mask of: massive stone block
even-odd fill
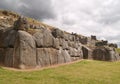
[[[60,46],[60,43],[58,38],[54,38],[53,47],[54,48],[59,50]]]
[[[44,48],[48,47],[46,48],[51,47],[55,47],[56,45],[55,41],[53,40],[55,40],[50,31],[46,29],[46,30],[41,31],[36,33],[33,35],[35,39],[37,47],[40,48],[44,47]]]
[[[9,34],[5,34],[8,36],[4,37],[4,41],[5,47],[15,48],[14,47],[15,42],[17,35],[17,31],[13,30],[9,30],[7,33]]]
[[[62,56],[63,56],[65,60],[64,61],[65,63],[70,62],[71,62],[71,58],[67,50],[62,50],[61,55]]]
[[[0,32],[0,48],[6,47],[5,37],[6,38],[8,36],[9,30],[7,32],[6,29],[1,29]]]
[[[34,40],[32,36],[28,33],[24,31],[18,31],[18,35],[15,45],[15,47],[14,56],[15,54],[14,59],[16,60],[14,64],[14,67],[23,68],[35,67],[36,65],[36,45]]]
[[[61,47],[58,53],[58,64],[64,63],[71,62],[71,58],[67,50],[63,50]]]
[[[6,49],[5,50],[5,57],[4,62],[5,66],[9,67],[13,67],[14,65],[14,61],[17,59],[14,59],[14,49],[12,48],[8,48]]]
[[[37,65],[40,67],[50,66],[51,65],[58,64],[58,50],[51,48],[37,48]]]
[[[71,48],[70,46],[69,51],[69,53],[71,57],[72,62],[73,61],[83,59],[83,54],[81,48],[77,49],[75,48]]]
[[[120,59],[120,56],[116,53],[114,48],[106,47],[98,47],[94,49],[93,54],[93,59],[97,60],[110,61],[115,61]]]
[[[63,49],[61,47],[58,52],[58,64],[65,63],[65,58],[63,54]]]
[[[59,38],[59,45],[64,49],[68,49],[69,47],[67,41],[64,40],[66,39]]]
[[[52,35],[56,38],[64,38],[64,32],[61,30],[56,28],[52,30]]]

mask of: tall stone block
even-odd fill
[[[16,60],[14,64],[14,67],[23,68],[35,67],[36,65],[36,45],[34,40],[32,36],[28,33],[24,31],[20,31],[19,29],[18,34],[18,35],[15,45],[15,49],[14,53],[15,51],[14,56],[15,54],[14,59]]]

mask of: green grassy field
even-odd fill
[[[0,69],[0,84],[120,84],[120,62],[110,62],[96,61],[92,61],[82,60],[84,61],[80,61],[80,62],[68,65],[60,66],[61,67],[52,68],[36,71],[26,72],[16,71],[8,70],[1,68]]]

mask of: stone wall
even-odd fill
[[[92,54],[93,58],[93,59],[97,60],[110,61],[115,61],[120,60],[120,57],[118,53],[116,53],[114,48],[106,47],[96,47],[93,51],[93,56]]]
[[[60,32],[62,31],[58,29],[56,32],[50,30],[48,29],[41,30],[41,29],[36,32],[37,33],[31,34],[29,33],[20,28],[21,29],[17,29],[17,30],[13,28],[14,29],[7,30],[4,32],[2,32],[3,36],[4,37],[1,37],[3,40],[0,51],[0,62],[6,66],[9,67],[22,68],[20,69],[28,68],[41,67],[49,66],[51,65],[65,63],[70,62],[84,58],[83,57],[82,49],[82,44],[78,41],[70,34],[68,34],[68,36],[65,34],[63,34],[64,32]],[[56,34],[56,38],[53,34],[53,32]],[[62,35],[60,34],[62,33]],[[4,49],[5,47],[5,51]]]
[[[97,60],[114,61],[119,60],[119,55],[115,52],[114,47],[111,47],[111,49],[108,45],[108,48],[103,47],[99,47],[99,45],[101,46],[105,46],[108,44],[102,41],[101,43],[97,43],[96,36],[92,36],[91,38],[79,35],[78,34],[68,33],[57,28],[50,29],[48,28],[44,28],[41,26],[37,26],[37,28],[31,27],[30,26],[26,19],[20,17],[15,23],[13,26],[13,28],[0,28],[0,63],[3,64],[8,67],[13,67],[22,69],[29,68],[42,67],[54,65],[64,63],[70,62],[82,59],[93,59]],[[97,44],[96,46],[94,45]]]

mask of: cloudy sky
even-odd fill
[[[111,42],[120,42],[119,38],[120,36],[120,8],[119,10],[120,4],[120,0],[1,0],[0,3],[0,8],[2,9],[6,9],[10,10],[15,11],[23,15],[28,16],[34,18],[51,25],[59,28],[66,31],[71,32],[77,32],[75,33],[86,35],[84,36],[96,35],[99,39],[108,40]]]

